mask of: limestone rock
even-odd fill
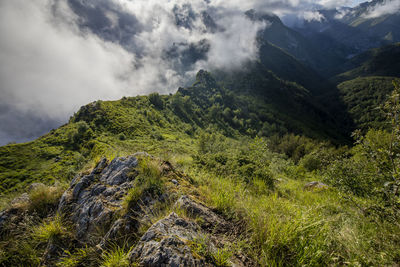
[[[201,204],[194,201],[188,196],[184,195],[178,199],[175,205],[179,208],[183,209],[191,216],[195,217],[200,218],[201,223],[200,224],[202,228],[211,231],[217,230],[218,231],[225,231],[230,228],[227,224],[229,224],[225,220],[215,213],[209,208]]]
[[[122,209],[122,201],[127,192],[132,186],[131,181],[135,178],[133,170],[138,164],[137,157],[131,156],[116,158],[108,164],[107,159],[102,159],[93,170],[91,173],[82,177],[76,176],[71,183],[70,187],[63,195],[60,201],[58,210],[68,215],[76,226],[76,232],[77,238],[84,240],[93,232],[100,229],[108,231],[113,222],[114,214]]]
[[[192,240],[198,235],[200,229],[198,225],[181,218],[176,213],[171,213],[170,215],[151,226],[148,230],[141,238],[137,246],[133,249],[129,255],[130,261],[136,263],[146,266],[207,266],[206,262],[193,256],[191,249],[188,244]]]

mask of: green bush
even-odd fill
[[[160,95],[157,93],[152,93],[149,95],[149,99],[150,103],[154,105],[155,107],[159,109],[163,109],[164,107],[164,102]]]

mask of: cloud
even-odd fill
[[[315,12],[306,12],[317,7],[328,7],[335,2],[328,0],[255,0],[251,1],[233,0],[228,1],[222,0],[135,0],[1,0],[0,8],[0,145],[10,141],[24,141],[28,138],[35,137],[63,123],[82,105],[98,99],[118,99],[125,95],[133,96],[152,92],[169,93],[191,82],[196,72],[201,68],[238,68],[246,61],[257,59],[258,51],[256,41],[257,32],[268,26],[268,22],[250,21],[243,13],[249,9],[276,14],[295,14],[303,12],[310,19],[323,19]],[[340,1],[341,4],[349,1]]]
[[[386,0],[373,6],[369,8],[368,9],[364,15],[365,18],[376,18],[384,15],[388,15],[395,14],[400,12],[400,1],[396,0]]]
[[[322,14],[317,11],[307,11],[303,13],[303,17],[305,21],[309,22],[312,21],[316,21],[320,22],[325,18]]]

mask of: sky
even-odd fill
[[[256,34],[267,26],[269,22],[251,21],[243,13],[251,8],[263,12],[272,12],[280,16],[289,15],[314,17],[316,8],[331,8],[354,5],[361,1],[345,0],[193,0],[135,0],[0,0],[0,145],[31,140],[66,122],[81,106],[96,100],[110,100],[156,92],[164,94],[175,92],[178,87],[190,84],[199,69],[237,69],[245,62],[257,58]]]

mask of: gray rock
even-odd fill
[[[308,190],[312,191],[310,190],[321,189],[327,189],[328,187],[329,186],[321,182],[318,181],[308,182],[304,187],[304,190]]]
[[[203,259],[199,259],[193,256],[191,249],[188,244],[199,235],[200,227],[196,224],[179,217],[176,213],[171,213],[170,215],[151,226],[148,230],[141,238],[137,246],[129,254],[130,261],[138,263],[144,266],[207,266],[207,263]]]
[[[130,156],[132,157],[127,157],[115,158],[101,173],[101,177],[100,181],[109,185],[119,185],[123,183],[128,181],[129,177],[128,178],[128,173],[130,170],[138,165],[138,161],[136,157]]]
[[[209,231],[227,232],[230,228],[227,222],[222,218],[207,207],[201,204],[194,201],[188,196],[184,195],[184,196],[180,197],[175,204],[176,207],[183,209],[191,216],[200,219],[199,222],[202,228]]]
[[[46,186],[42,183],[32,183],[30,186],[29,184],[28,191],[32,191],[38,188]]]
[[[27,203],[31,202],[29,195],[26,193],[24,193],[19,196],[15,198],[11,201],[11,205],[13,206],[19,203]]]
[[[172,179],[171,182],[176,185],[179,185],[179,183],[176,179]]]
[[[138,162],[136,157],[129,157],[115,158],[110,164],[103,158],[97,165],[90,174],[82,176],[75,177],[68,190],[63,195],[60,200],[58,210],[62,213],[68,214],[68,216],[75,225],[77,238],[83,241],[87,241],[91,234],[97,231],[103,231],[108,232],[113,223],[114,218],[114,214],[119,212],[122,208],[122,200],[128,191],[132,186],[131,180],[135,178],[130,175],[131,170],[137,166]]]

